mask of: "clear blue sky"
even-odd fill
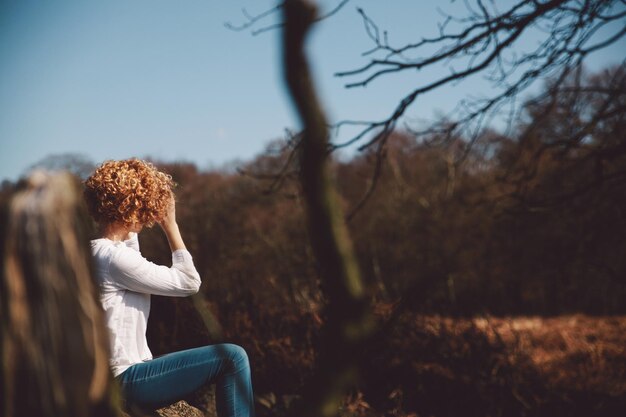
[[[298,128],[281,79],[278,30],[252,37],[249,32],[234,32],[223,27],[225,22],[242,23],[244,19],[241,10],[244,6],[251,14],[262,12],[276,3],[268,0],[156,0],[56,1],[0,0],[0,179],[15,179],[34,163],[51,154],[74,153],[82,154],[96,162],[134,156],[170,161],[181,160],[195,162],[201,169],[238,160],[249,160],[262,151],[271,140],[282,136],[285,128]],[[382,79],[363,89],[343,89],[344,81],[333,76],[336,71],[352,69],[366,62],[360,54],[371,46],[355,7],[364,7],[380,26],[390,30],[390,39],[398,44],[435,34],[440,16],[435,9],[435,3],[410,0],[351,0],[338,14],[318,25],[309,44],[315,72],[331,121],[346,119],[379,119],[388,115],[398,101],[424,74],[410,74]],[[428,96],[410,109],[409,117],[432,118],[439,112],[451,109],[464,94],[482,88],[479,81]],[[599,68],[624,57],[619,45],[594,56],[593,65]],[[339,0],[318,1],[322,9],[330,10]],[[460,3],[436,2],[445,9],[450,11]]]

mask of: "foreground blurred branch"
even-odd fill
[[[328,298],[326,323],[315,374],[305,388],[302,402],[294,415],[305,416],[330,416],[337,415],[340,402],[347,389],[355,382],[357,368],[355,354],[367,340],[373,328],[368,312],[366,299],[351,241],[344,219],[335,187],[331,178],[328,161],[328,130],[325,116],[317,97],[304,51],[304,42],[310,26],[316,19],[316,8],[310,2],[303,0],[288,0],[284,3],[283,62],[287,86],[303,126],[302,142],[300,148],[300,176],[306,207],[308,229],[313,250],[321,272],[322,285]]]

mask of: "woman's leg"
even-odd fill
[[[230,344],[219,344],[171,353],[146,362],[133,365],[119,376],[123,394],[128,404],[146,408],[158,408],[182,399],[206,384],[216,383],[216,408],[220,417],[247,417],[254,416],[254,405],[249,365],[247,356],[243,348]]]

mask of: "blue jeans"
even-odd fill
[[[216,344],[167,354],[145,362],[135,364],[118,376],[124,398],[129,406],[134,406],[144,409],[156,409],[173,403],[185,398],[201,387],[216,383],[216,405],[219,417],[254,417],[254,404],[249,362],[245,350],[237,345],[229,344]]]

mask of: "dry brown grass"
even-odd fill
[[[621,417],[626,407],[626,317],[596,317],[580,315],[553,317],[493,317],[457,318],[408,313],[401,315],[388,332],[363,352],[363,370],[359,387],[347,397],[342,412],[343,417],[422,417],[491,416],[514,417],[518,416]],[[239,324],[230,327],[250,353],[254,374],[255,388],[260,400],[257,410],[260,417],[287,415],[288,404],[301,389],[301,383],[314,369],[313,359],[318,323],[309,318],[283,314],[279,316],[268,315],[256,326]],[[379,305],[375,312],[383,319],[389,316],[391,310]],[[162,415],[189,415],[174,407]]]
[[[492,340],[501,339],[510,350],[512,355],[524,354],[528,356],[538,371],[550,387],[603,392],[615,396],[626,395],[626,317],[592,317],[581,315],[548,318],[530,317],[476,319],[472,322]]]
[[[561,416],[622,416],[626,405],[626,317],[593,317],[578,315],[547,318],[537,317],[505,317],[455,318],[432,316],[407,315],[398,322],[386,341],[372,351],[372,356],[365,365],[365,378],[359,392],[349,397],[346,402],[345,415],[356,416]]]

